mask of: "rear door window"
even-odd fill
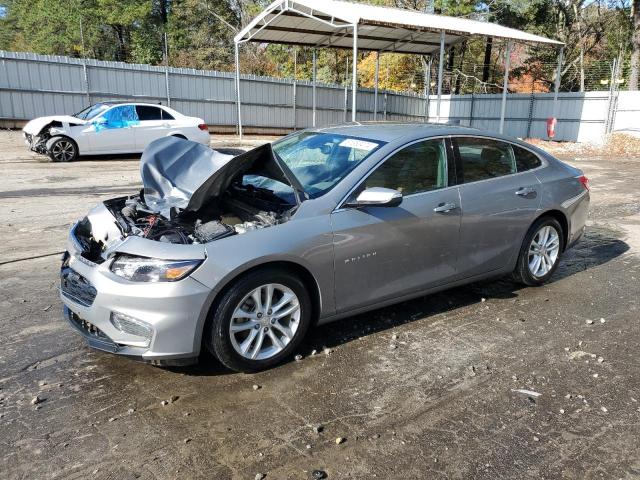
[[[161,120],[162,116],[161,109],[157,107],[140,105],[136,105],[136,110],[140,121],[146,121]]]
[[[174,117],[169,113],[163,109],[159,109],[161,110],[162,119],[165,120],[174,120]]]
[[[516,163],[513,150],[510,144],[491,139],[468,137],[459,137],[453,139],[454,147],[457,151],[461,162],[462,170],[462,183],[467,183],[499,177],[516,173],[517,172]]]

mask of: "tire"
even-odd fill
[[[551,217],[540,217],[529,229],[522,244],[513,277],[518,282],[528,286],[541,286],[549,280],[558,266],[564,247],[564,236],[562,227],[557,220]],[[539,247],[541,239],[545,242],[543,248]]]
[[[234,371],[249,373],[268,369],[280,363],[293,353],[304,337],[311,323],[312,304],[304,283],[296,276],[288,272],[271,269],[252,271],[238,279],[223,293],[220,300],[211,311],[205,336],[205,342],[208,349],[224,365]],[[273,292],[271,296],[273,309],[267,309],[268,305],[267,299],[269,291]],[[257,291],[260,291],[260,306],[255,300]]]
[[[71,139],[67,137],[58,137],[51,145],[48,150],[48,155],[53,162],[69,162],[77,160],[79,153],[77,144]]]
[[[185,136],[181,134],[174,134],[176,135],[171,135],[172,137],[181,139],[186,140],[188,140],[189,139]]]

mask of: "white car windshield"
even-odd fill
[[[90,120],[102,113],[109,108],[109,105],[103,104],[96,104],[86,108],[79,112],[73,115],[75,117],[84,120]]]
[[[273,145],[273,150],[281,161],[292,171],[308,195],[312,198],[316,198],[326,193],[341,181],[354,168],[376,150],[385,142],[346,136],[332,133],[308,132],[302,132],[287,137]],[[265,182],[272,183],[276,181],[265,179],[261,179],[260,187],[273,189],[277,194],[276,184],[266,186]]]

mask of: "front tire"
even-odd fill
[[[513,275],[515,280],[529,286],[538,286],[548,282],[558,266],[564,246],[564,237],[562,228],[558,221],[551,217],[541,217],[531,226],[524,239]]]
[[[296,275],[286,272],[269,269],[251,272],[237,280],[224,294],[213,310],[209,320],[209,326],[205,339],[207,347],[225,366],[232,370],[246,373],[255,372],[273,367],[281,362],[294,352],[304,337],[311,323],[311,300],[304,284]]]
[[[77,144],[74,141],[67,137],[58,137],[51,145],[48,151],[50,159],[54,162],[68,162],[75,161],[78,157],[79,152]]]

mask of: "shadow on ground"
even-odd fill
[[[453,311],[490,298],[507,299],[518,298],[518,291],[526,287],[513,281],[508,276],[496,279],[478,282],[458,287],[361,314],[333,323],[317,327],[310,332],[298,351],[308,355],[311,351],[326,347],[331,348],[356,340],[363,337],[419,320],[425,321],[437,315]],[[553,284],[578,273],[606,263],[630,250],[628,244],[616,237],[616,233],[610,230],[601,228],[590,228],[585,234],[579,243],[573,248],[567,251],[549,284]],[[209,352],[204,352],[198,365],[174,370],[184,374],[212,376],[229,373]]]

